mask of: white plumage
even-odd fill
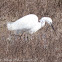
[[[10,31],[14,30],[20,32],[18,31],[23,32],[25,32],[23,31],[30,33],[31,34],[37,31],[45,25],[45,21],[46,22],[50,25],[52,25],[52,19],[49,17],[43,17],[39,20],[41,21],[39,23],[38,18],[35,14],[30,14],[28,15],[27,15],[19,19],[14,22],[8,22],[7,25],[8,30],[12,30]]]

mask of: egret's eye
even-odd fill
[[[53,22],[50,22],[50,26],[52,23]]]

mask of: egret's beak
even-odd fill
[[[52,24],[51,25],[52,29],[53,29],[56,36],[57,36],[56,32]]]
[[[52,28],[55,32],[55,30],[52,24],[51,25]]]
[[[56,32],[52,24],[50,25],[54,31],[55,35],[57,36]],[[48,30],[49,26],[48,26],[45,32]]]

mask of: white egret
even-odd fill
[[[20,33],[25,32],[26,32],[30,34],[32,34],[39,30],[41,28],[45,26],[45,22],[46,22],[51,26],[52,26],[53,29],[54,30],[53,26],[52,25],[52,20],[50,17],[42,17],[38,22],[38,17],[34,14],[31,14],[27,15],[19,19],[14,22],[8,22],[7,25],[8,30],[12,31],[13,30],[18,32],[16,33],[22,32]]]

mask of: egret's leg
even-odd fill
[[[24,39],[26,42],[28,37],[27,34],[24,34]]]
[[[27,37],[27,41],[31,41],[33,38],[31,37],[34,37],[30,34],[28,34]]]
[[[24,34],[24,39],[25,41],[29,41],[29,34],[25,33]]]
[[[20,40],[23,35],[23,33],[21,33],[20,38]]]
[[[19,35],[21,31],[19,30],[18,30],[14,31],[15,36],[16,35]]]
[[[15,32],[14,30],[14,34],[15,36],[19,36],[20,38],[20,40],[23,34],[20,30],[16,30]],[[20,33],[21,33],[21,34],[20,35]]]
[[[29,41],[29,37],[27,33],[27,41]]]
[[[23,35],[23,33],[20,34],[14,35],[20,37],[20,40]]]
[[[10,30],[10,33],[7,39],[7,40],[12,41],[12,34]]]

